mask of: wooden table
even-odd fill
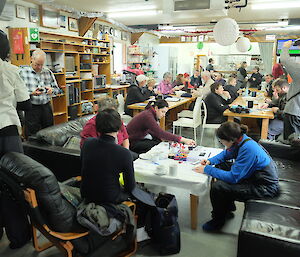
[[[191,102],[195,101],[195,97],[191,97],[193,98],[182,98],[178,101],[174,102],[168,102],[169,106],[169,112],[168,110],[169,116],[168,118],[173,121],[177,119],[177,113],[181,111],[188,108]],[[147,101],[140,103],[139,103],[128,105],[128,108],[133,110],[133,116],[137,115],[140,112],[144,110],[149,101],[148,99]],[[160,124],[161,128],[165,130],[166,128],[166,121],[164,116],[161,120],[160,118]]]
[[[234,117],[253,118],[258,119],[256,118],[262,119],[261,135],[261,139],[267,139],[269,122],[269,119],[274,119],[274,114],[270,108],[266,109],[258,109],[258,105],[259,104],[263,104],[264,102],[264,98],[258,98],[258,96],[250,100],[258,101],[258,104],[256,104],[255,104],[250,113],[240,113],[242,114],[232,112],[228,109],[224,111],[223,115],[228,117],[228,121],[233,121]],[[251,98],[239,96],[231,105],[236,105],[247,106],[247,99]],[[257,90],[250,90],[258,92],[258,94],[263,94]]]
[[[94,91],[99,93],[104,92],[106,92],[107,93],[109,97],[113,97],[113,92],[117,92],[119,95],[123,90],[124,94],[124,98],[126,98],[127,94],[127,90],[130,85],[131,84],[128,84],[124,85],[107,85],[107,86],[102,88],[98,88],[94,89]]]

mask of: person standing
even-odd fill
[[[40,130],[47,127],[52,126],[54,122],[53,117],[53,113],[50,101],[53,94],[58,94],[60,90],[58,86],[55,78],[53,73],[49,69],[44,67],[46,59],[46,55],[44,51],[40,50],[35,50],[32,54],[31,62],[31,66],[23,67],[20,71],[20,75],[28,89],[32,105],[32,109],[25,112],[25,132],[26,136],[34,135]]]
[[[201,75],[199,70],[195,70],[193,76],[191,78],[191,83],[190,81],[191,85],[192,85],[196,88],[199,88],[202,84]]]
[[[244,88],[247,81],[247,70],[246,72],[247,62],[245,61],[241,63],[240,67],[237,71],[237,89]]]
[[[142,91],[142,89],[147,83],[147,77],[144,75],[139,75],[136,77],[137,85],[133,84],[129,87],[125,103],[125,113],[128,115],[133,116],[133,110],[128,109],[128,107],[126,106],[136,103],[143,102],[148,99],[151,96],[153,89],[152,87],[147,87],[147,89],[144,88]]]
[[[214,65],[213,67],[214,62],[213,58],[209,58],[209,63],[206,68],[206,70],[210,72],[214,72],[215,70],[214,69]]]
[[[217,231],[221,229],[225,223],[226,219],[233,216],[232,212],[236,209],[234,201],[245,201],[253,199],[273,198],[279,194],[279,184],[276,165],[268,153],[258,144],[246,135],[247,130],[247,126],[238,124],[234,122],[224,122],[217,130],[216,134],[220,141],[227,149],[219,154],[207,160],[202,160],[201,165],[193,169],[199,173],[204,173],[218,179],[211,184],[210,194],[210,198],[212,206],[212,219],[202,226],[203,230],[209,232]],[[228,161],[234,160],[231,166]]]
[[[18,129],[21,125],[17,112],[17,110],[27,111],[30,110],[31,106],[30,98],[26,87],[19,74],[19,69],[8,62],[10,49],[7,35],[0,29],[0,159],[6,152],[18,152],[23,153],[23,149],[21,139],[19,135]],[[21,207],[3,193],[4,194],[0,194],[0,240],[3,234],[3,227],[5,227],[7,237],[10,242],[10,247],[11,249],[22,247],[31,238],[30,233],[28,220]]]
[[[286,67],[287,71],[293,80],[290,86],[289,90],[287,94],[287,102],[284,109],[284,139],[287,140],[290,135],[294,133],[300,134],[300,72],[299,74],[300,67],[300,63],[295,61],[290,57],[289,53],[289,49],[293,43],[290,39],[284,43],[280,57],[282,64]]]

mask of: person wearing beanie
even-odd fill
[[[129,87],[125,103],[125,107],[124,109],[126,114],[132,116],[133,116],[133,111],[127,108],[127,106],[132,104],[146,101],[151,96],[153,89],[154,88],[150,87],[145,88],[147,83],[148,78],[145,75],[141,74],[136,77],[136,80],[137,84],[133,84]]]
[[[39,49],[32,53],[31,61],[31,65],[23,67],[20,71],[20,75],[24,81],[27,87],[30,97],[32,105],[32,110],[25,112],[25,131],[26,137],[36,134],[40,130],[47,127],[52,126],[54,123],[52,108],[50,103],[52,95],[58,94],[60,90],[58,86],[55,78],[53,74],[49,69],[44,66],[46,59],[46,53]]]
[[[21,140],[18,129],[21,125],[17,110],[23,111],[30,110],[31,106],[30,98],[26,87],[19,74],[19,70],[17,66],[13,65],[8,62],[10,49],[9,42],[6,34],[0,29],[0,107],[0,159],[6,152],[18,152],[23,153],[23,149]],[[10,217],[4,217],[5,213],[12,213],[16,212],[16,209],[6,205],[6,212],[0,212],[0,240],[3,234],[3,225],[8,232],[7,237],[10,242],[10,248],[20,248],[30,240],[30,233],[29,229],[26,231],[15,225],[21,223],[26,224],[28,223],[27,219],[17,220],[16,216],[14,215]],[[0,193],[0,202],[2,202],[1,197],[2,197]]]

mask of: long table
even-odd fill
[[[210,182],[210,177],[204,174],[197,173],[192,170],[196,166],[192,164],[195,161],[214,156],[222,151],[223,149],[202,147],[198,147],[189,154],[194,156],[192,161],[179,162],[171,159],[164,159],[154,162],[148,160],[140,159],[142,156],[134,162],[135,177],[138,182],[162,186],[168,186],[185,189],[190,192],[190,207],[191,227],[194,231],[198,226],[198,218],[199,196],[203,196],[208,190]],[[177,164],[178,170],[176,177],[168,174],[161,176],[154,173],[159,165],[164,165],[167,167],[173,163]],[[147,154],[151,153],[160,156],[164,153],[165,155],[169,150],[167,144],[162,143],[152,148]],[[204,157],[199,157],[199,152],[205,152]]]
[[[257,92],[257,97],[249,97],[239,96],[230,106],[235,105],[247,106],[247,101],[250,100],[256,102],[250,113],[240,113],[242,114],[232,112],[228,109],[224,111],[223,115],[228,117],[228,121],[233,121],[234,117],[251,118],[258,119],[256,118],[262,119],[261,135],[261,139],[267,139],[269,122],[270,119],[274,119],[274,114],[270,108],[264,109],[259,109],[257,105],[265,103],[264,102],[264,97],[262,97],[263,93],[256,90],[252,90]]]
[[[179,101],[173,102],[171,102],[166,99],[167,100],[169,105],[169,109],[168,114],[169,112],[169,116],[168,118],[173,121],[177,119],[177,113],[181,111],[188,108],[191,102],[195,101],[195,97],[191,97],[193,98],[180,98]],[[133,110],[133,116],[137,115],[140,112],[144,110],[149,101],[149,100],[146,101],[141,103],[137,103],[129,105],[128,104],[128,108]],[[164,116],[161,120],[160,118],[160,127],[165,130],[166,128],[166,120]]]

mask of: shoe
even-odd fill
[[[223,219],[213,219],[209,221],[204,224],[203,223],[202,229],[207,232],[216,232],[220,230],[224,225],[225,224],[225,220]]]

